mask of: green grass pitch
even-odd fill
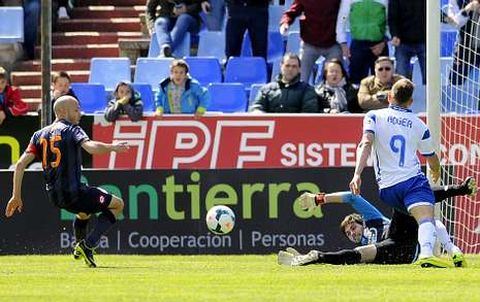
[[[348,266],[314,265],[303,267],[289,267],[279,266],[276,262],[276,255],[220,256],[144,256],[98,255],[97,260],[99,267],[95,269],[86,268],[82,260],[76,261],[66,255],[56,256],[0,256],[0,301],[221,301],[450,301],[480,301],[480,255],[468,255],[468,268],[434,269],[425,269],[412,265],[360,265]]]

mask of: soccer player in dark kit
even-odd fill
[[[93,256],[94,250],[102,235],[106,233],[115,222],[122,212],[124,205],[123,200],[98,188],[88,186],[80,182],[82,161],[81,154],[81,148],[92,154],[99,154],[111,152],[124,152],[130,147],[124,142],[109,144],[91,140],[78,124],[81,116],[78,100],[70,96],[61,96],[54,104],[56,119],[52,124],[34,133],[26,150],[18,161],[14,172],[12,196],[6,206],[5,215],[10,218],[16,211],[22,212],[23,204],[21,193],[24,170],[35,158],[41,160],[48,198],[55,206],[76,214],[73,224],[74,234],[77,242],[74,249],[74,259],[84,258],[86,264],[90,267],[97,267]],[[87,226],[90,216],[96,213],[100,213],[95,227],[87,238]]]

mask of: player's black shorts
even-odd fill
[[[112,199],[112,195],[102,189],[95,187],[81,186],[75,197],[63,202],[66,195],[62,195],[64,198],[58,198],[59,194],[56,194],[54,191],[48,192],[49,198],[55,205],[72,213],[76,214],[81,212],[83,213],[90,214],[102,212],[108,209]],[[73,203],[68,201],[73,200]]]
[[[419,251],[417,242],[418,234],[418,225],[414,218],[398,211],[394,210],[393,213],[388,235],[386,239],[375,244],[377,248],[377,254],[373,263],[380,264],[406,264],[411,263],[416,260],[417,255]]]
[[[377,253],[373,263],[378,264],[409,264],[415,261],[419,251],[418,244],[415,242],[397,242],[391,238],[386,238],[388,239],[376,243]]]

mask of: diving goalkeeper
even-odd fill
[[[417,235],[418,225],[414,218],[397,210],[393,210],[393,215],[391,220],[386,217],[370,203],[359,195],[354,195],[349,192],[338,192],[329,194],[321,193],[316,194],[304,193],[300,198],[300,203],[303,209],[308,210],[329,203],[349,203],[358,213],[347,215],[340,225],[341,230],[350,241],[361,245],[353,249],[347,249],[336,252],[324,252],[313,250],[303,256],[292,248],[278,252],[278,260],[279,264],[296,266],[319,263],[336,264],[353,264],[364,263],[387,264],[404,264],[413,263],[418,255],[418,248]],[[477,189],[477,185],[474,177],[469,177],[460,185],[455,185],[444,187],[433,187],[436,203],[451,197],[465,195],[475,196]],[[447,230],[441,221],[436,220],[437,235],[442,246],[452,258],[454,265],[458,267],[466,267],[466,261],[460,249],[451,242]]]

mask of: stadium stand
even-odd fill
[[[136,83],[132,84],[132,86],[136,91],[140,93],[143,103],[144,112],[154,112],[154,96],[151,85],[150,84],[142,83]]]
[[[216,57],[186,57],[185,59],[189,67],[189,74],[195,79],[203,86],[206,86],[210,83],[217,83],[222,82],[222,73],[220,63]]]
[[[197,56],[206,57],[212,56],[218,58],[222,64],[226,61],[225,50],[225,33],[220,31],[202,31],[199,35],[199,43],[197,52]]]
[[[23,7],[0,7],[0,44],[10,44],[22,42],[24,41],[24,34],[23,11]]]
[[[131,82],[131,77],[130,60],[125,57],[120,58],[92,58],[90,62],[90,68],[89,83],[94,84],[100,84],[104,85],[106,91],[110,92],[114,90],[118,82],[122,81]]]
[[[225,72],[225,82],[231,83],[235,82],[244,84],[249,89],[252,84],[259,83],[267,83],[267,68],[265,60],[261,57],[233,57],[228,60]]]
[[[208,86],[209,92],[211,96],[211,101],[209,107],[207,111],[213,111],[227,113],[241,112],[245,112],[247,107],[247,99],[245,91],[245,86],[240,83],[213,83]]]
[[[284,50],[284,44],[282,35],[277,31],[269,31],[268,38],[267,61],[270,63],[282,57]],[[252,56],[252,49],[250,37],[247,31],[245,33],[242,44],[242,49],[241,56]]]
[[[147,83],[151,85],[153,91],[158,91],[158,85],[164,78],[169,76],[169,67],[174,58],[138,58],[136,68],[134,79],[134,83]]]
[[[103,111],[107,103],[107,95],[104,86],[100,84],[82,83],[72,83],[71,87],[80,102],[81,111],[88,114],[92,114],[96,112]]]

